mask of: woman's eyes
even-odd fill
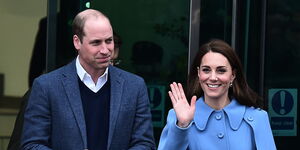
[[[210,72],[210,69],[208,68],[203,68],[202,71],[206,73]]]
[[[220,73],[224,73],[228,70],[224,69],[217,69],[217,72]]]
[[[222,74],[228,71],[225,69],[217,69],[216,72]],[[202,72],[208,73],[212,70],[208,68],[204,68],[203,67]]]

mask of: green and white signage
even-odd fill
[[[274,137],[275,136],[297,136],[297,123],[296,125],[297,117],[297,100],[298,102],[297,95],[297,89],[269,89],[268,94],[268,103],[270,122]]]

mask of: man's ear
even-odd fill
[[[78,50],[79,50],[81,46],[81,42],[78,36],[77,35],[73,35],[73,41],[74,47]]]

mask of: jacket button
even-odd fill
[[[218,133],[217,137],[218,135],[218,138],[222,139],[224,137],[224,133],[220,132],[221,133]]]
[[[249,116],[247,119],[249,120],[247,121],[253,121],[253,117]]]
[[[219,120],[223,117],[219,114],[214,117],[218,120]]]

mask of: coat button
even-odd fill
[[[219,114],[214,117],[218,120],[219,120],[223,117]]]
[[[247,121],[253,121],[253,117],[249,116],[247,119],[249,120]]]
[[[221,133],[218,133],[217,137],[218,135],[218,138],[222,139],[224,137],[224,133],[220,132]]]

